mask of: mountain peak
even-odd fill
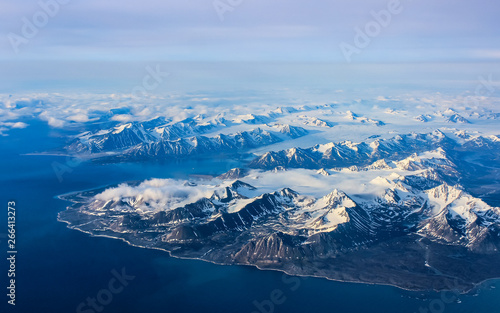
[[[325,176],[330,176],[330,174],[323,168],[322,168],[315,173]]]
[[[453,123],[457,123],[470,124],[470,121],[469,121],[462,116],[458,114],[454,114],[452,115],[445,120],[448,122]]]
[[[118,134],[122,132],[126,129],[128,129],[132,127],[134,125],[131,123],[127,123],[125,124],[124,124],[114,127],[114,129],[112,133],[114,134]]]
[[[237,190],[237,191],[242,188],[244,188],[250,190],[255,190],[257,189],[253,186],[247,183],[243,182],[239,180],[235,180],[230,186],[233,190]]]
[[[463,191],[455,186],[451,186],[445,183],[442,184],[425,192],[429,195],[430,199],[435,201],[443,205],[443,207],[447,205],[457,199],[463,195]]]
[[[367,167],[367,170],[391,170],[394,168],[388,164],[384,158],[373,163]]]
[[[344,192],[337,189],[334,189],[334,190],[320,199],[323,202],[328,205],[333,205],[347,207],[352,207],[356,206],[356,203],[349,197]]]
[[[301,127],[296,126],[292,126],[288,124],[283,124],[285,125],[278,125],[278,127],[281,127],[280,132],[292,138],[298,138],[304,136],[308,134],[308,131],[305,129]]]
[[[229,171],[218,176],[216,177],[222,180],[229,180],[241,178],[247,175],[247,171],[243,169],[239,168],[234,168],[230,170]]]

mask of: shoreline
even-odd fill
[[[184,260],[193,260],[211,263],[211,264],[223,266],[246,266],[255,268],[261,271],[273,271],[280,272],[293,277],[327,279],[325,280],[343,283],[362,284],[370,286],[384,286],[391,287],[410,292],[437,292],[435,293],[453,291],[457,292],[461,295],[471,295],[487,282],[490,281],[500,280],[500,277],[487,279],[476,283],[470,283],[474,286],[468,290],[438,289],[416,289],[406,288],[395,284],[385,283],[376,283],[351,280],[343,280],[331,278],[325,276],[309,275],[289,273],[286,270],[270,268],[263,268],[256,264],[238,263],[222,263],[205,259],[193,257],[185,257],[172,255],[172,251],[157,247],[149,247],[132,243],[124,238],[118,236],[102,235],[95,234],[89,231],[83,230],[71,224],[71,222],[61,219],[58,212],[57,221],[67,224],[67,228],[74,230],[90,235],[90,237],[97,237],[119,240],[132,247],[145,249],[158,250],[163,252],[167,252],[169,257]]]

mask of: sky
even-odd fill
[[[139,80],[147,65],[168,64],[192,64],[180,71],[187,77],[197,62],[206,62],[238,64],[257,62],[302,64],[307,63],[336,64],[342,73],[349,72],[349,66],[360,64],[412,64],[428,63],[493,64],[494,69],[500,58],[500,18],[500,2],[493,0],[468,1],[464,0],[347,0],[333,1],[273,0],[144,0],[140,1],[120,0],[27,0],[11,1],[3,0],[0,12],[0,83],[4,86],[0,91],[5,92],[9,89],[30,88],[54,84],[63,89],[79,83],[85,85],[89,81],[107,88],[110,80]],[[198,72],[191,77],[202,75],[210,76],[218,72],[231,70],[235,66],[230,66]]]

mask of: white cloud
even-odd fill
[[[28,124],[27,124],[23,122],[15,122],[17,123],[13,123],[11,126],[12,128],[16,128],[21,129],[28,127]]]
[[[118,114],[120,115],[115,115],[110,119],[114,121],[125,122],[133,121],[134,117],[128,114]]]
[[[139,185],[134,187],[126,184],[121,184],[117,187],[107,189],[100,194],[96,195],[96,199],[104,201],[112,200],[117,201],[121,199],[130,199],[141,204],[141,208],[145,210],[162,210],[171,209],[194,202],[204,197],[210,197],[215,189],[214,185],[204,185],[194,186],[186,185],[187,181],[182,181],[170,179],[152,179],[143,182]]]
[[[57,119],[53,117],[49,117],[47,120],[48,124],[53,127],[58,128],[63,128],[65,126],[65,122],[61,120]]]
[[[27,124],[23,122],[14,122],[16,123],[10,122],[6,122],[8,123],[0,123],[4,126],[7,126],[11,128],[22,129],[23,129],[29,126]]]
[[[268,172],[255,171],[251,172],[252,179],[241,179],[244,181],[258,188],[264,192],[271,192],[288,187],[304,195],[313,196],[317,198],[325,195],[336,189],[342,190],[350,195],[377,196],[382,195],[386,187],[370,183],[379,176],[389,176],[394,170],[386,171],[368,171],[358,172],[346,170],[340,171],[329,170],[330,176],[318,175],[317,170],[297,169],[292,169],[281,172],[266,171]],[[395,170],[401,173],[405,171]]]
[[[81,114],[72,115],[74,116],[70,116],[66,119],[69,121],[80,122],[88,122],[89,120],[88,116],[86,114],[80,113]]]

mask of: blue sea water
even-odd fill
[[[76,312],[79,305],[108,289],[113,270],[135,276],[122,291],[112,295],[107,304],[96,310],[83,306],[81,312],[153,313],[184,312],[242,313],[249,312],[325,313],[370,312],[399,313],[410,312],[491,313],[500,312],[500,284],[497,280],[486,283],[472,294],[458,296],[459,301],[448,301],[454,295],[432,292],[409,292],[394,287],[336,282],[318,278],[304,278],[291,277],[275,271],[263,271],[247,266],[222,266],[195,260],[183,260],[170,257],[165,252],[132,247],[119,240],[93,237],[67,228],[65,224],[57,221],[57,213],[65,208],[66,203],[54,197],[64,193],[128,181],[159,177],[184,177],[188,174],[219,174],[234,166],[220,160],[200,160],[174,164],[136,164],[102,165],[91,163],[74,164],[64,157],[25,154],[61,146],[64,135],[49,128],[42,122],[30,121],[28,129],[12,130],[7,137],[0,137],[0,188],[1,192],[0,205],[5,211],[0,216],[0,234],[6,234],[7,201],[15,201],[17,210],[16,307],[7,305],[6,289],[7,285],[6,238],[0,238],[4,257],[0,260],[0,272],[3,294],[0,312]],[[55,161],[72,169],[58,178],[52,166]]]

